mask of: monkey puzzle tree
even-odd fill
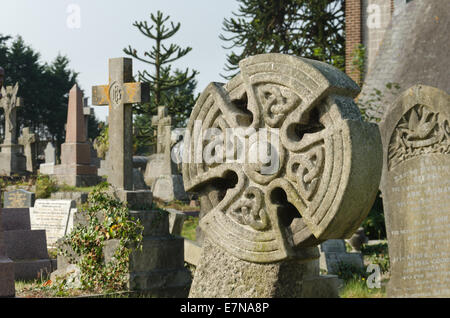
[[[238,64],[241,59],[257,54],[268,53],[278,53],[291,54],[304,57],[312,58],[330,63],[337,67],[342,69],[344,65],[345,48],[344,19],[344,0],[237,0],[240,4],[238,13],[234,13],[232,18],[224,19],[223,30],[227,35],[222,34],[218,37],[223,41],[230,42],[229,46],[223,48],[236,50],[227,55],[227,62],[224,69],[227,72],[235,72],[225,78],[230,79],[238,69]]]
[[[144,145],[150,144],[153,136],[153,130],[150,124],[151,120],[151,116],[155,114],[158,106],[168,106],[169,114],[173,117],[175,126],[179,126],[185,123],[195,102],[194,91],[196,85],[195,76],[199,73],[195,70],[190,71],[188,67],[184,71],[177,69],[172,71],[172,63],[188,54],[193,49],[190,47],[182,48],[178,45],[173,43],[167,46],[163,42],[174,36],[180,30],[181,23],[174,24],[171,20],[168,27],[170,16],[164,16],[162,12],[158,11],[155,15],[151,13],[150,17],[153,25],[149,25],[147,21],[135,22],[133,25],[145,36],[155,42],[150,51],[140,54],[134,49],[130,45],[124,49],[125,53],[150,66],[151,71],[144,70],[138,72],[139,80],[150,84],[150,103],[136,105],[135,110],[138,115],[135,121],[137,135],[137,139]],[[180,105],[180,101],[184,103]]]

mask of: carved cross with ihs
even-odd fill
[[[133,190],[133,168],[132,157],[133,153],[132,126],[132,104],[137,103],[149,102],[149,85],[146,83],[133,82],[132,69],[132,60],[128,58],[114,58],[109,60],[109,85],[95,86],[92,89],[92,105],[109,105],[109,148],[111,173],[108,177],[110,183],[119,189],[128,190]]]

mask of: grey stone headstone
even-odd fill
[[[389,297],[450,297],[449,283],[450,279],[450,123],[450,96],[439,89],[421,85],[416,85],[405,91],[389,109],[380,125],[383,144],[383,173],[381,183],[390,259],[390,280],[387,291]]]
[[[48,142],[46,147],[44,151],[45,157],[45,163],[48,164],[55,164],[56,160],[56,154],[55,149],[52,143],[50,142]]]
[[[34,206],[35,198],[35,193],[26,191],[26,190],[21,189],[17,189],[12,191],[6,192],[4,194],[4,208],[29,208]]]

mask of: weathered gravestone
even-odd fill
[[[31,173],[35,172],[37,154],[36,153],[36,146],[38,141],[38,137],[35,133],[31,133],[29,127],[24,127],[26,128],[23,128],[21,137],[19,139],[19,143],[23,146],[24,152],[26,159],[26,170]]]
[[[46,234],[45,230],[31,230],[30,213],[29,208],[7,208],[2,210],[3,220],[4,240],[8,256],[14,263],[16,280],[27,280],[40,278],[43,279],[52,272],[52,262],[49,257],[47,249]]]
[[[2,211],[0,208],[0,297],[13,297],[15,294],[14,269],[14,264],[7,256],[6,251],[6,247],[4,241],[4,236],[2,222]]]
[[[383,173],[381,185],[386,222],[390,261],[390,280],[387,291],[389,297],[450,297],[450,126],[450,96],[444,92],[432,87],[417,85],[405,91],[389,109],[380,125],[383,143]]]
[[[61,165],[55,166],[55,178],[59,183],[77,187],[82,186],[89,186],[96,185],[99,180],[97,173],[97,167],[91,164],[91,147],[87,140],[84,115],[83,110],[83,94],[77,85],[74,85],[69,94],[68,113],[67,117],[66,136],[65,142],[61,147]]]
[[[196,270],[189,297],[308,297],[305,282],[312,268],[318,271],[318,244],[328,239],[348,238],[358,229],[374,201],[381,174],[381,142],[377,126],[363,122],[353,99],[360,89],[351,79],[333,67],[321,62],[279,54],[263,54],[240,61],[241,72],[225,85],[213,82],[203,92],[194,108],[188,125],[189,139],[185,135],[183,174],[186,190],[198,192],[202,210],[200,225],[205,234],[202,256]],[[215,137],[205,141],[202,130],[215,127]],[[253,155],[239,162],[235,152]],[[224,149],[230,150],[225,161],[218,163],[224,156]],[[207,163],[202,159],[210,157],[219,159]],[[241,142],[234,142],[237,134],[242,134]],[[234,143],[223,145],[231,137]],[[226,128],[241,128],[240,132],[235,129],[230,131]],[[259,152],[259,159],[253,156]],[[269,150],[272,156],[267,158]]]
[[[14,174],[23,174],[27,169],[25,156],[21,152],[21,147],[18,143],[17,136],[16,109],[19,107],[23,106],[23,100],[17,96],[19,86],[17,83],[15,86],[1,87],[1,93],[2,97],[0,100],[0,106],[4,111],[5,122],[4,126],[5,136],[3,143],[1,146],[0,161],[0,174],[10,176]]]
[[[28,208],[34,206],[35,198],[35,193],[31,192],[21,189],[18,189],[10,191],[4,193],[4,202],[3,207],[6,208]]]
[[[52,175],[54,174],[54,170],[56,163],[56,152],[55,148],[51,142],[49,141],[44,151],[45,161],[45,163],[40,165],[39,169],[41,174]]]
[[[349,269],[357,271],[363,270],[364,266],[363,257],[360,252],[347,252],[345,240],[339,239],[331,239],[333,240],[328,240],[320,244],[320,269],[326,270],[327,274],[337,274],[344,269]]]
[[[168,202],[175,200],[187,200],[188,198],[183,185],[182,176],[176,173],[177,168],[171,157],[171,147],[172,143],[171,132],[171,117],[169,116],[167,107],[161,106],[158,109],[158,115],[152,118],[152,126],[157,127],[157,153],[151,156],[150,156],[145,173],[144,181],[151,187],[154,197],[162,200]]]
[[[76,204],[74,200],[56,200],[38,199],[35,203],[34,207],[30,208],[31,228],[33,230],[45,230],[46,232],[47,245],[50,247],[54,247],[58,239],[69,233],[73,225],[73,213],[75,212]]]

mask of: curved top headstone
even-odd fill
[[[210,240],[240,259],[258,263],[267,263],[298,256],[302,248],[312,247],[327,239],[349,237],[357,229],[368,213],[377,191],[381,172],[381,144],[378,130],[375,125],[364,123],[353,99],[360,89],[348,76],[333,67],[321,62],[279,54],[263,54],[240,61],[241,72],[225,85],[217,83],[210,84],[201,95],[192,112],[185,141],[183,160],[183,175],[186,191],[198,191],[203,210],[211,210],[200,220],[200,226]]]
[[[450,277],[450,209],[450,95],[436,88],[421,85],[417,85],[405,91],[389,109],[380,125],[383,144],[383,172],[381,186],[389,247],[390,264],[390,280],[387,291],[389,297],[450,297],[449,283]]]

